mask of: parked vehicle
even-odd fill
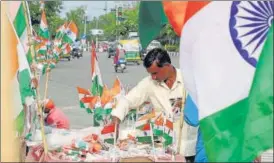
[[[144,59],[147,53],[151,50],[155,48],[161,48],[162,46],[160,42],[156,40],[153,40],[147,47],[146,49],[142,49],[141,53],[142,61]]]

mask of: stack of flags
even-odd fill
[[[94,121],[94,126],[102,126],[110,123],[111,119],[111,112],[112,110],[115,106],[116,99],[123,95],[125,91],[124,90],[122,84],[119,79],[118,77],[117,77],[114,82],[113,87],[109,89],[105,84],[103,88],[101,96],[98,94],[93,94],[92,91],[79,87],[77,87],[78,95],[79,95],[80,107],[81,108],[85,109],[88,113],[93,115]]]

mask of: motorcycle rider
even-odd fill
[[[120,59],[122,58],[125,59],[125,56],[126,52],[124,48],[123,49],[123,45],[119,44],[118,45],[116,49],[116,52],[114,58],[114,66],[117,67],[118,65],[119,58]]]

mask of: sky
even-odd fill
[[[119,5],[120,4],[125,3],[127,2],[116,1],[63,1],[63,9],[61,12],[61,17],[65,17],[66,13],[67,12],[71,10],[76,8],[77,7],[83,6],[87,6],[87,12],[88,18],[90,21],[93,17],[97,17],[101,15],[105,14],[104,7],[105,9],[105,3],[107,2],[107,8],[109,13],[111,8],[115,8],[115,5]]]

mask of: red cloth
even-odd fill
[[[51,110],[47,117],[46,122],[49,125],[53,125],[60,129],[69,129],[70,127],[69,121],[65,114],[58,108],[55,108]]]
[[[125,49],[122,49],[116,48],[116,53],[114,57],[114,64],[117,64],[119,59],[121,58],[119,57],[124,58],[126,53]],[[121,56],[120,54],[121,52]]]

